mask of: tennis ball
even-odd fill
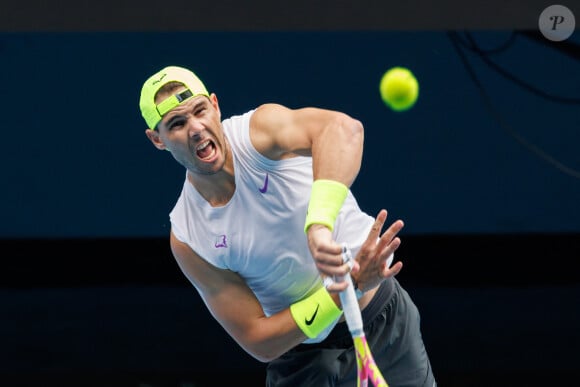
[[[395,111],[400,112],[410,109],[417,101],[419,93],[419,85],[417,80],[413,73],[408,69],[404,67],[393,67],[384,73],[381,79],[379,87],[381,97],[385,104]]]

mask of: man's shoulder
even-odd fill
[[[289,121],[291,117],[292,109],[280,104],[274,103],[265,103],[260,105],[251,111],[252,115],[251,119],[252,127],[260,127],[269,128],[278,126]]]

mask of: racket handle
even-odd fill
[[[346,281],[348,285],[346,289],[339,293],[339,295],[347,324],[347,325],[352,336],[360,336],[364,333],[361,313],[350,274],[337,278],[338,282]],[[342,253],[344,262],[352,262],[353,258],[349,248],[343,243],[343,251]]]

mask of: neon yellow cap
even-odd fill
[[[199,78],[191,70],[176,66],[168,66],[151,76],[143,85],[140,98],[140,108],[142,116],[150,129],[155,129],[157,125],[165,114],[188,99],[201,95],[209,96],[207,89]],[[155,104],[155,95],[163,86],[172,81],[180,82],[185,86],[186,90],[170,96],[158,104]]]

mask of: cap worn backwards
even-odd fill
[[[199,78],[191,70],[176,66],[168,66],[151,76],[143,85],[140,98],[140,108],[142,116],[150,129],[155,129],[158,124],[166,113],[180,104],[191,98],[201,95],[209,96],[207,89]],[[186,89],[168,97],[158,104],[155,103],[155,95],[163,86],[172,81],[181,82]]]

